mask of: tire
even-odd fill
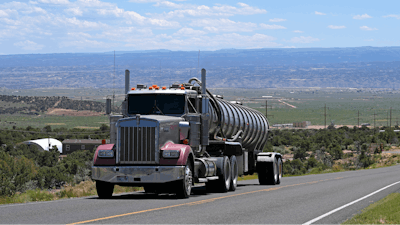
[[[102,181],[96,181],[96,190],[98,195],[100,199],[107,199],[112,197],[113,192],[114,188],[114,184]]]
[[[231,179],[230,186],[229,190],[231,191],[235,191],[237,187],[238,173],[238,165],[236,157],[234,155],[230,157],[231,173]]]
[[[260,185],[274,185],[279,184],[278,181],[279,183],[278,165],[277,167],[278,162],[276,158],[274,158],[274,162],[258,162],[257,165],[257,169],[258,177]]]
[[[278,180],[277,184],[280,184],[281,182],[281,181],[283,174],[283,163],[281,158],[278,158],[277,163],[278,176]]]
[[[206,188],[208,192],[227,192],[230,190],[231,178],[231,170],[229,157],[225,156],[220,158],[217,160],[222,160],[222,168],[217,168],[218,171],[220,171],[219,179],[218,180],[208,181],[206,184]]]
[[[182,199],[183,198],[187,198],[190,196],[192,187],[193,179],[193,170],[191,162],[188,159],[187,164],[185,167],[184,178],[181,180],[177,181],[176,194],[177,197]]]

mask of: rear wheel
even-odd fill
[[[177,181],[177,185],[176,194],[178,198],[187,198],[190,196],[192,187],[193,177],[193,171],[192,166],[189,159],[185,168],[184,177],[184,179],[182,180]]]
[[[238,174],[238,165],[236,157],[234,155],[230,157],[231,173],[231,177],[230,188],[229,190],[231,191],[235,191],[237,186]]]
[[[146,194],[156,194],[157,196],[158,192],[157,188],[153,185],[147,185],[143,187]]]
[[[281,182],[281,181],[283,174],[283,166],[282,159],[280,158],[278,158],[277,163],[278,176],[278,180],[277,184],[280,184]]]
[[[102,181],[96,181],[96,187],[97,193],[100,199],[104,199],[111,198],[113,193],[114,188],[114,184]]]
[[[223,160],[222,164],[222,168],[218,168],[221,172],[220,176],[219,174],[219,179],[214,181],[210,181],[206,183],[206,187],[208,191],[226,192],[230,190],[231,178],[231,167],[229,158],[226,156],[225,155],[222,159],[220,158],[219,160]]]
[[[277,167],[278,162],[276,158],[275,157],[273,162],[258,162],[257,165],[257,169],[258,177],[260,185],[274,185],[279,184],[279,178],[278,165]]]

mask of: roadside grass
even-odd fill
[[[0,204],[8,204],[23,203],[45,201],[49,201],[61,199],[74,198],[84,197],[91,196],[96,196],[97,192],[95,186],[95,181],[89,180],[80,183],[74,186],[69,186],[67,185],[61,189],[54,189],[49,191],[47,190],[38,190],[40,189],[33,190],[29,190],[24,193],[17,193],[11,197],[0,196]],[[125,193],[144,190],[142,187],[124,187],[115,185],[114,192],[116,194],[121,193]]]
[[[400,224],[400,193],[391,193],[384,198],[370,205],[366,208],[362,210],[362,213],[356,215],[342,224]]]
[[[76,198],[90,196],[96,196],[97,194],[95,186],[95,181],[89,180],[80,183],[73,186],[65,185],[62,189],[44,190],[29,190],[24,193],[17,193],[11,197],[0,196],[0,204],[8,204],[23,203],[43,201],[50,201],[54,200],[72,198]],[[315,168],[311,169],[308,173],[304,174],[296,175],[290,175],[284,174],[284,177],[290,177],[320,174],[350,171],[350,169],[344,169],[341,165],[335,164],[330,169],[322,170],[319,168]],[[382,162],[375,163],[364,169],[372,169],[391,166],[396,165],[400,163],[400,155],[392,155],[386,158],[389,159]],[[142,191],[144,189],[141,187],[126,187],[115,185],[114,192],[115,194],[120,193],[125,193],[138,191]],[[246,175],[238,177],[238,181],[258,179],[258,175],[256,173],[252,175]],[[399,206],[398,212],[400,212],[400,206]],[[356,170],[362,170],[361,168]],[[396,222],[400,224],[400,221]]]

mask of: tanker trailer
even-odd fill
[[[156,85],[148,86],[139,84],[135,87],[129,88],[129,71],[125,70],[125,99],[122,105],[122,115],[110,115],[110,144],[103,144],[96,149],[92,171],[92,177],[96,182],[96,188],[100,198],[108,198],[112,196],[114,185],[131,186],[143,186],[146,193],[174,193],[181,198],[189,197],[194,183],[206,183],[207,190],[224,192],[236,190],[238,176],[257,172],[260,185],[270,184],[275,185],[280,183],[282,176],[282,158],[279,153],[267,152],[262,152],[267,140],[269,125],[265,116],[260,112],[237,103],[232,103],[212,94],[206,88],[206,71],[202,68],[202,79],[192,78],[186,83],[160,87]]]

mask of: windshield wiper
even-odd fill
[[[157,101],[155,98],[154,105],[151,110],[147,113],[148,115],[151,111],[152,113],[154,109],[158,110],[162,115],[165,115],[162,111],[157,105],[156,103]]]

